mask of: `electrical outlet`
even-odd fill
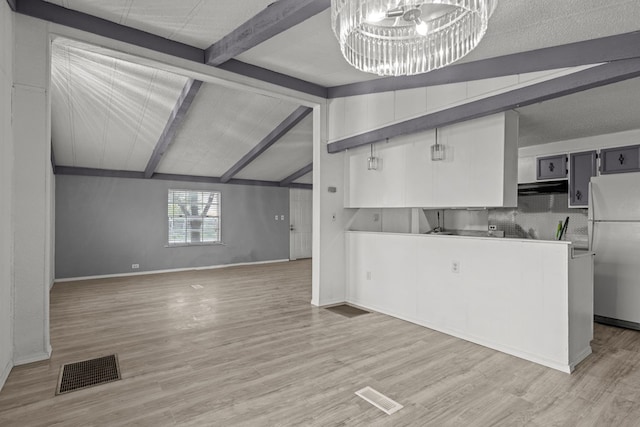
[[[489,231],[495,231],[497,230],[497,226],[495,225],[489,225]]]
[[[460,262],[455,260],[451,262],[453,263],[452,264],[451,267],[452,273],[456,273],[456,274],[460,272]]]
[[[283,215],[282,214],[280,218],[283,222],[285,220],[285,216]]]
[[[372,272],[368,271],[366,273],[366,278],[367,280],[371,280],[371,273]]]
[[[275,215],[275,220],[277,221],[279,219],[279,215]]]
[[[140,265],[138,264],[132,264],[131,267],[133,269],[139,269]]]

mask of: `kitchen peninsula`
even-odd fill
[[[347,302],[408,321],[568,373],[591,352],[590,342],[593,336],[593,258],[591,253],[575,254],[571,242],[439,235],[347,231]]]

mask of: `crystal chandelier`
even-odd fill
[[[333,31],[338,39],[343,56],[351,65],[360,70],[384,76],[412,75],[426,72],[449,65],[463,57],[476,47],[486,32],[489,18],[495,9],[498,0],[331,0]]]

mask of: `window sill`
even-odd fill
[[[167,248],[171,248],[188,247],[192,247],[213,246],[226,246],[226,244],[222,242],[206,242],[204,243],[195,243],[173,244],[168,244],[163,247]]]

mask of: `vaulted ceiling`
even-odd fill
[[[181,75],[114,57],[108,50],[58,37],[52,45],[52,140],[57,167],[66,168],[123,171],[138,174],[183,175],[201,177],[224,177],[223,181],[310,184],[312,156],[312,116],[294,102],[235,86],[196,82],[187,72]],[[159,36],[153,43],[176,42],[179,50],[205,54],[203,61],[213,63],[218,54],[221,68],[276,82],[282,76],[290,87],[310,87],[311,92],[326,93],[326,89],[370,81],[375,88],[380,77],[355,70],[344,61],[330,27],[329,0],[282,0],[273,4],[264,0],[176,0],[17,0],[17,11],[64,24],[101,28],[117,37],[128,27],[144,32],[130,40],[144,39],[147,34]],[[637,31],[640,26],[640,5],[637,0],[536,0],[501,0],[491,20],[489,30],[478,48],[460,62],[464,63]],[[636,78],[517,109],[521,115],[520,146],[640,128],[640,81]],[[292,6],[301,10],[302,18],[285,14]],[[116,25],[112,26],[86,21],[93,16]],[[256,30],[247,36],[247,22]]]

